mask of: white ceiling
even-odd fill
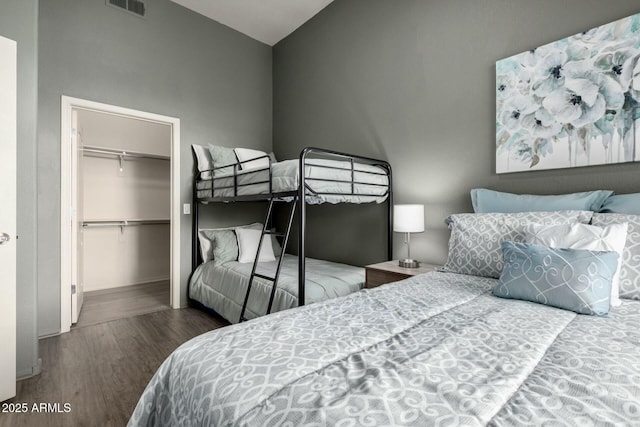
[[[331,3],[334,0],[171,0],[177,3],[247,35],[268,45],[272,46],[290,34],[296,29]]]

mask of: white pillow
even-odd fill
[[[239,251],[238,260],[239,263],[250,263],[254,262],[262,232],[259,230],[243,228],[235,229],[237,238]],[[258,262],[264,262],[275,261],[275,257],[273,251],[271,239],[268,235],[263,241]]]
[[[243,162],[247,161],[247,163],[241,163],[241,170],[262,168],[263,169],[269,167],[269,158],[265,157],[257,160],[251,161],[248,160],[259,158],[257,157],[267,156],[267,153],[263,151],[244,148],[235,148],[234,151],[239,162]]]
[[[626,243],[628,223],[612,224],[605,227],[601,227],[583,224],[568,224],[550,225],[530,224],[525,227],[525,242],[542,245],[554,248],[579,249],[597,251],[616,251],[619,256],[617,269],[612,281],[610,305],[618,307],[621,303],[619,297],[619,281],[622,262],[622,254]]]
[[[192,148],[195,154],[196,154],[198,171],[202,172],[205,171],[209,171],[200,175],[202,179],[211,179],[211,174],[210,170],[214,168],[212,159],[208,149],[200,145],[192,144]]]

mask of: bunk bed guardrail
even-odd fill
[[[216,191],[233,188],[233,194],[232,199],[239,197],[238,190],[243,187],[253,185],[268,184],[269,188],[268,194],[273,194],[272,179],[272,160],[270,156],[266,155],[251,159],[217,167],[199,172],[198,176],[201,181],[210,181],[210,187],[207,189],[210,193],[209,199],[213,201],[220,201],[214,199],[228,199],[228,197],[218,198],[214,197]],[[268,178],[260,181],[254,181],[244,184],[238,182],[238,172],[242,170],[242,165],[251,162],[267,158],[268,162],[268,167],[251,169],[241,173],[247,176],[268,172]],[[216,181],[227,180],[232,176],[228,173],[224,173],[220,175],[216,176],[216,171],[221,171],[229,168],[233,168],[233,180],[232,185],[215,185]],[[206,173],[210,173],[210,178],[202,178]],[[258,195],[261,199],[265,199],[264,195]]]
[[[307,195],[324,196],[344,196],[385,197],[389,195],[391,186],[383,183],[369,182],[356,179],[356,174],[363,176],[391,176],[391,166],[385,161],[307,146],[301,153],[301,171],[307,166],[322,170],[346,171],[350,173],[349,179],[339,179],[308,177],[300,172],[300,180],[304,178]],[[197,172],[196,181],[205,182],[209,186],[198,188],[195,199],[204,202],[211,202],[251,200],[266,200],[272,197],[290,197],[298,193],[298,188],[287,191],[274,192],[272,161],[269,156],[263,156],[252,159]],[[322,155],[325,159],[329,157],[344,159],[349,162],[349,166],[345,167],[315,163],[305,163],[310,154]],[[320,182],[350,185],[350,191],[324,192],[315,190],[306,182]],[[268,191],[259,194],[239,195],[243,187],[255,186],[260,184],[268,184]],[[265,158],[269,162],[267,167],[251,169],[243,171],[240,165]],[[358,185],[373,187],[386,188],[385,193],[368,193],[363,191],[355,192]],[[357,164],[365,164],[382,167],[385,171],[355,169]],[[247,177],[260,174],[266,175],[264,179],[254,180],[244,183],[238,181],[241,176]],[[232,188],[234,193],[230,196],[216,196],[216,192]],[[216,171],[220,171],[233,168],[233,173],[227,173],[216,175]],[[205,178],[207,173],[211,176]],[[232,183],[228,182],[232,177]]]

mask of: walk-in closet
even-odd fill
[[[165,124],[90,110],[77,110],[77,205],[78,231],[77,270],[79,285],[83,291],[83,301],[76,327],[150,312],[170,307],[170,264],[171,136],[171,127]]]

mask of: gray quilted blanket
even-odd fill
[[[393,284],[275,314],[201,335],[182,345],[162,364],[142,395],[128,425],[135,426],[401,426],[439,426],[640,425],[640,302],[624,300],[622,306],[614,308],[608,317],[585,316],[529,302],[499,299],[490,295],[495,279],[434,272]]]
[[[241,263],[231,261],[218,265],[213,262],[205,263],[197,267],[190,280],[190,297],[216,312],[232,323],[238,323],[243,300],[244,301],[253,263]],[[365,280],[365,272],[363,268],[306,257],[306,304],[347,295],[363,288]],[[285,253],[273,303],[272,313],[298,306],[298,257]],[[256,277],[244,317],[250,319],[266,314],[272,283]],[[275,276],[277,262],[260,262],[257,272],[270,277]]]

